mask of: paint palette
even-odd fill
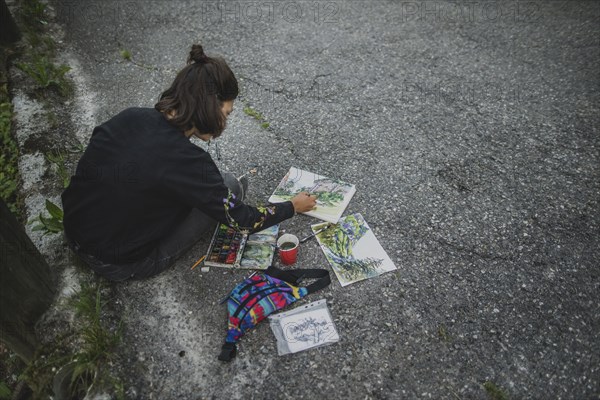
[[[236,231],[236,230],[224,224],[220,224],[216,229],[211,242],[204,264],[207,266],[266,270],[272,264],[276,247],[276,243],[279,230],[279,225],[275,225],[250,235]]]
[[[224,224],[219,224],[215,231],[204,263],[206,266],[225,267],[240,267],[241,260],[247,240],[248,235],[240,232]]]

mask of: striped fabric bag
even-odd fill
[[[227,301],[228,313],[228,325],[227,336],[218,359],[222,361],[229,361],[236,356],[236,344],[246,332],[254,327],[272,313],[284,308],[309,294],[328,286],[330,282],[329,271],[322,269],[299,269],[291,271],[284,271],[272,266],[262,273],[254,273],[233,289],[229,295],[222,302]],[[303,279],[317,279],[308,286],[298,286]]]

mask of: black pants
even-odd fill
[[[153,276],[163,271],[169,267],[182,255],[198,242],[201,236],[215,227],[216,221],[209,216],[194,208],[183,222],[173,231],[159,242],[152,252],[142,259],[133,263],[121,264],[115,264],[105,263],[92,256],[79,251],[79,247],[76,243],[70,242],[72,250],[93,270],[98,274],[111,281],[123,281],[129,279],[141,279]],[[223,179],[230,190],[240,199],[244,199],[245,195],[244,191],[238,180],[232,174],[223,173]]]

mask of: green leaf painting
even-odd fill
[[[307,192],[317,197],[317,206],[315,210],[305,214],[330,222],[335,223],[340,218],[342,214],[356,190],[354,185],[335,179],[330,178],[310,172],[291,167],[289,171],[275,190],[273,194],[269,199],[269,202],[274,203],[288,201],[300,192]]]
[[[348,216],[339,220],[337,224],[333,225],[319,233],[316,237],[342,286],[377,276],[382,273],[396,269],[396,267],[378,242],[362,215],[357,213]],[[316,232],[323,228],[326,224],[311,225],[312,231]]]

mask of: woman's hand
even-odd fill
[[[316,202],[317,196],[312,196],[307,192],[301,192],[291,199],[292,204],[293,202],[294,209],[296,213],[301,213],[313,210],[316,206]]]

